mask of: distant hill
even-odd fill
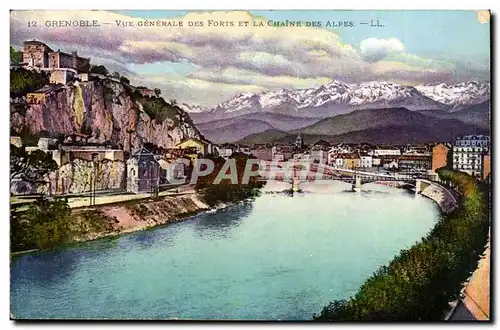
[[[374,109],[355,111],[344,115],[340,115],[322,120],[310,126],[286,134],[273,132],[265,132],[252,135],[250,140],[264,142],[293,142],[297,133],[301,133],[306,143],[313,143],[321,139],[334,143],[342,142],[349,143],[358,143],[362,142],[399,144],[410,143],[421,143],[437,141],[451,141],[460,135],[471,134],[487,134],[489,131],[488,127],[482,127],[477,125],[465,123],[457,119],[442,118],[400,108],[393,109]]]
[[[349,132],[381,127],[392,126],[405,126],[410,124],[417,125],[428,125],[437,122],[438,118],[428,116],[414,111],[410,111],[404,108],[391,108],[387,109],[373,109],[359,110],[346,114],[340,115],[325,119],[305,128],[291,132],[312,135],[337,135],[344,134]]]
[[[239,140],[248,135],[275,129],[282,131],[298,129],[308,126],[320,120],[315,118],[301,118],[287,115],[271,113],[252,113],[236,117],[195,124],[206,138],[216,143],[233,142]]]
[[[246,120],[237,120],[230,122],[226,125],[222,127],[222,123],[218,123],[212,129],[209,124],[197,126],[201,133],[209,140],[215,143],[234,142],[239,140],[250,134],[258,133],[273,129],[274,127],[263,121],[252,119]]]
[[[286,132],[281,131],[276,129],[270,129],[259,133],[251,134],[236,142],[240,144],[249,145],[258,144],[276,141],[286,137],[289,137],[294,140],[295,136],[290,135]]]
[[[457,119],[462,121],[466,123],[473,124],[479,127],[487,129],[491,126],[490,119],[490,108],[491,104],[489,99],[487,101],[456,111],[452,112],[448,112],[437,110],[431,110],[421,111],[420,113],[438,118],[453,119]]]

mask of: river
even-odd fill
[[[369,276],[381,266],[388,263],[401,249],[410,247],[433,227],[439,215],[439,209],[433,202],[421,196],[415,196],[403,190],[374,184],[364,185],[361,193],[347,192],[349,185],[338,182],[293,197],[273,194],[264,194],[253,202],[241,204],[217,212],[200,214],[182,222],[112,238],[107,238],[44,252],[37,252],[11,257],[11,310],[16,318],[58,318],[167,319],[172,318],[206,320],[308,320],[332,300],[352,296]]]

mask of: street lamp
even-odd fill
[[[91,178],[90,205],[95,205],[95,200],[97,181],[97,166],[98,154],[93,152],[92,157],[92,163]],[[93,181],[92,179],[93,176]]]

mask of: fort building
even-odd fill
[[[79,72],[88,72],[90,69],[90,58],[84,58],[79,56],[75,50],[70,54],[60,51],[61,50],[54,51],[49,46],[42,42],[35,40],[25,41],[22,56],[24,66],[33,67],[44,69],[60,69],[64,68],[73,69]]]

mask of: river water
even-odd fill
[[[388,263],[401,249],[410,247],[432,228],[440,212],[432,201],[399,189],[372,184],[364,185],[362,193],[346,192],[349,185],[338,182],[328,186],[323,186],[314,193],[303,193],[293,197],[273,194],[264,194],[251,203],[240,204],[218,212],[201,214],[182,222],[145,231],[83,243],[52,251],[31,253],[13,257],[11,263],[11,312],[18,318],[111,318],[115,319],[142,318],[164,319],[173,318],[207,320],[308,320],[331,300],[352,296],[369,276],[381,266]]]

